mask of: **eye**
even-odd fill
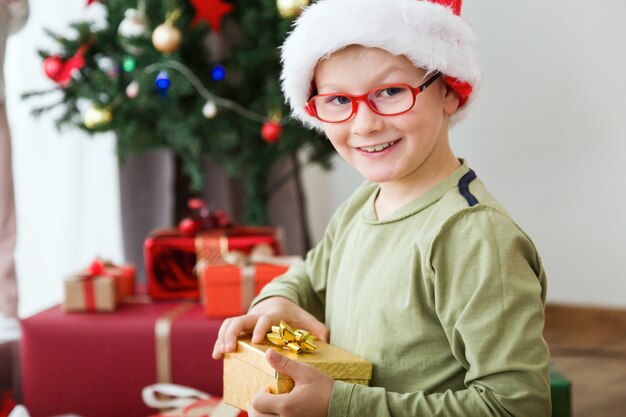
[[[383,88],[379,90],[377,90],[375,95],[376,97],[385,98],[393,97],[408,92],[408,88],[401,86],[391,86],[389,87]]]
[[[325,102],[329,104],[340,105],[346,105],[351,103],[351,102],[350,98],[344,95],[329,95],[331,96],[327,96]]]

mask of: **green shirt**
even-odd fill
[[[463,195],[458,182],[471,171],[464,165],[420,197],[383,220],[378,220],[373,206],[379,185],[366,182],[335,213],[321,242],[307,254],[305,263],[295,267],[265,287],[255,302],[273,296],[289,298],[324,321],[330,330],[330,343],[372,361],[374,368],[370,387],[338,382],[334,386],[328,416],[448,416],[518,416],[541,417],[550,415],[549,352],[542,335],[544,323],[545,275],[535,247],[529,238],[486,190],[480,180],[473,180]]]

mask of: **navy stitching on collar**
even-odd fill
[[[458,185],[460,193],[465,198],[471,208],[479,203],[475,196],[469,191],[469,185],[473,180],[477,178],[476,173],[470,169],[459,181]]]

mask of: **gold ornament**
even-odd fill
[[[279,13],[281,17],[286,18],[293,18],[299,15],[303,8],[309,5],[309,0],[277,0],[277,8]]]
[[[112,113],[110,108],[94,106],[87,110],[84,116],[84,123],[87,128],[92,129],[102,126],[111,122],[112,118]]]
[[[151,39],[154,46],[158,51],[165,53],[170,53],[176,50],[180,46],[182,39],[181,32],[169,22],[166,22],[156,27],[152,34],[152,38]]]

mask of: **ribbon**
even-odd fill
[[[308,353],[318,348],[313,342],[317,339],[312,335],[308,331],[300,329],[293,330],[288,324],[281,320],[279,326],[271,326],[272,332],[266,334],[266,338],[272,343],[276,345],[281,346],[285,349],[297,353]]]
[[[172,381],[171,350],[170,339],[172,322],[178,317],[196,305],[192,303],[182,303],[175,308],[169,311],[157,320],[155,324],[155,342],[156,364],[157,381],[161,383],[167,383]]]
[[[200,417],[236,417],[240,415],[240,410],[226,404],[219,399],[201,391],[188,387],[180,385],[167,383],[159,383],[145,387],[142,391],[142,397],[146,406],[159,409],[178,408],[168,415],[180,417],[196,416]],[[196,414],[199,410],[202,414]]]
[[[103,276],[105,271],[103,263],[98,259],[97,259],[92,262],[85,275],[82,277],[84,281],[83,290],[83,294],[85,302],[85,309],[88,311],[95,311],[97,308],[96,298],[94,284],[93,282],[95,278]]]
[[[244,252],[233,250],[226,253],[223,258],[226,263],[240,267],[242,288],[241,295],[241,305],[247,308],[251,303],[255,296],[256,290],[256,284],[255,280],[256,272],[256,265],[261,263],[279,266],[290,266],[303,260],[298,256],[275,256],[272,247],[266,244],[259,244],[254,247],[249,255],[245,254]]]

